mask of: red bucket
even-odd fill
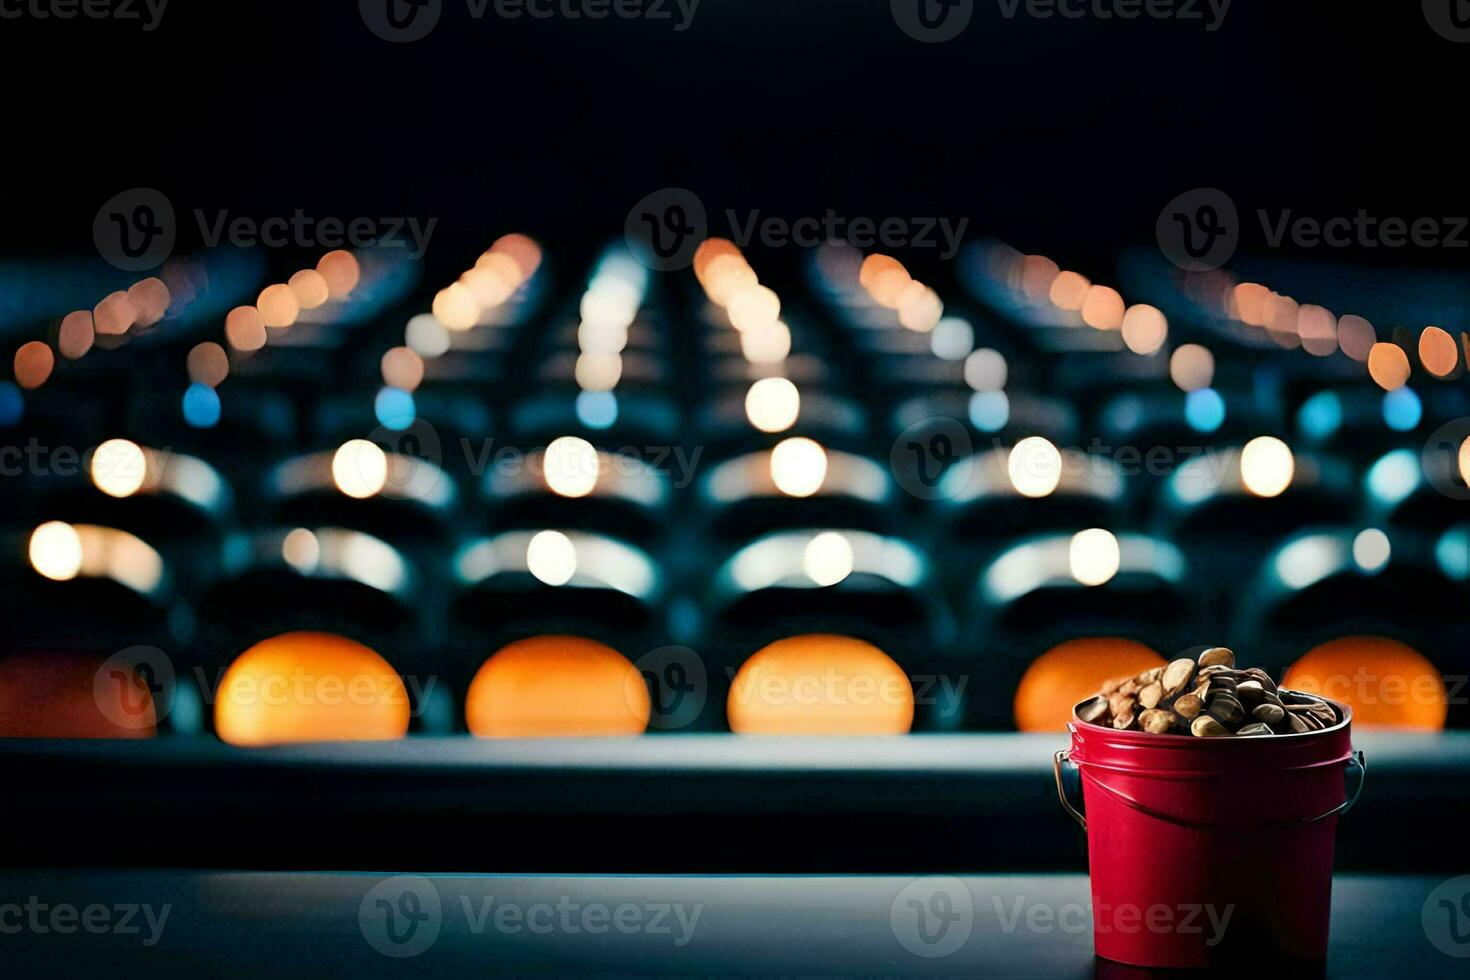
[[[1363,756],[1350,747],[1351,709],[1332,701],[1343,721],[1323,731],[1271,737],[1210,738],[1123,731],[1082,722],[1073,711],[1071,749],[1055,753],[1056,779],[1062,803],[1087,831],[1096,955],[1119,963],[1156,968],[1206,968],[1244,961],[1321,963],[1326,957],[1336,819],[1356,801],[1365,773]],[[1079,778],[1085,818],[1074,803]]]

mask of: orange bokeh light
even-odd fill
[[[1090,280],[1080,274],[1072,271],[1063,271],[1056,276],[1049,289],[1049,299],[1058,308],[1071,311],[1080,311],[1084,303],[1091,286]]]
[[[410,716],[408,695],[402,679],[382,657],[364,645],[337,635],[296,631],[264,640],[242,653],[230,667],[220,685],[215,710],[215,727],[220,739],[237,746],[252,746],[305,742],[398,739],[407,733]]]
[[[1428,326],[1421,333],[1418,346],[1420,362],[1429,373],[1440,378],[1446,377],[1453,373],[1459,365],[1459,349],[1452,335],[1441,328],[1434,326]]]
[[[332,298],[340,299],[348,295],[359,283],[361,274],[360,265],[354,253],[344,250],[335,250],[322,256],[318,262],[316,268],[326,282]]]
[[[115,739],[148,738],[156,733],[156,709],[149,690],[111,683],[111,678],[98,676],[105,663],[102,658],[70,653],[24,653],[0,661],[0,738]]]
[[[525,281],[535,274],[542,261],[542,250],[538,243],[528,236],[518,233],[509,233],[497,239],[488,251],[493,254],[506,254],[517,264],[520,280]]]
[[[1411,372],[1409,361],[1403,349],[1392,343],[1381,342],[1373,344],[1368,357],[1368,368],[1373,381],[1386,391],[1396,390],[1408,382]]]
[[[64,317],[58,329],[57,348],[64,357],[70,360],[75,360],[84,356],[93,347],[95,336],[92,312],[85,310],[79,310],[71,313]]]
[[[23,389],[35,389],[44,384],[49,378],[55,366],[55,356],[49,345],[40,341],[31,341],[21,346],[14,355],[13,368],[16,381]]]
[[[466,722],[472,734],[482,737],[521,738],[641,735],[646,730],[651,711],[651,700],[641,673],[616,650],[593,640],[572,636],[540,636],[516,641],[499,650],[479,669],[466,694]]]
[[[234,349],[242,351],[254,351],[263,348],[267,341],[267,333],[264,321],[259,311],[253,306],[239,306],[230,311],[225,320],[225,331],[227,340]]]
[[[1152,649],[1138,642],[1119,638],[1083,638],[1066,642],[1048,651],[1031,663],[1024,675],[1015,696],[1014,711],[1017,729],[1024,732],[1050,732],[1064,730],[1071,720],[1074,706],[1081,701],[1097,693],[1105,682],[1111,679],[1138,674],[1153,667],[1166,664],[1166,660]]]
[[[905,735],[912,728],[914,705],[912,686],[905,672],[882,650],[866,642],[846,636],[813,634],[779,640],[754,653],[735,675],[727,701],[727,717],[733,733],[763,735]]]
[[[1404,643],[1383,637],[1355,636],[1332,641],[1312,649],[1286,671],[1281,686],[1347,703],[1353,708],[1355,726],[1427,730],[1443,730],[1448,713],[1446,689],[1440,673],[1428,659]]]
[[[300,303],[293,289],[288,284],[273,284],[266,287],[258,296],[256,307],[265,325],[274,328],[284,328],[292,326],[298,319],[301,308]]]

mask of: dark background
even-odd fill
[[[91,251],[90,221],[104,199],[134,185],[161,188],[185,215],[195,207],[251,215],[438,217],[435,245],[464,240],[476,249],[510,227],[542,235],[617,235],[631,204],[660,186],[685,185],[703,197],[718,231],[725,207],[793,218],[836,209],[841,216],[968,216],[970,238],[991,233],[1064,262],[1089,263],[1151,238],[1160,207],[1182,189],[1224,187],[1247,214],[1260,207],[1325,217],[1367,209],[1383,217],[1467,214],[1463,153],[1463,85],[1470,49],[1437,36],[1416,2],[1362,4],[1236,0],[1218,33],[1195,21],[1004,20],[995,0],[977,0],[971,26],[953,42],[920,44],[898,30],[886,0],[703,0],[687,32],[666,21],[471,20],[463,0],[448,0],[436,31],[416,44],[387,44],[366,29],[354,0],[172,0],[154,33],[131,21],[0,19],[0,80],[7,94],[0,203],[6,252]],[[1391,263],[1446,262],[1399,249]]]

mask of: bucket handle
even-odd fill
[[[1081,800],[1081,770],[1070,758],[1070,749],[1062,749],[1054,753],[1054,774],[1059,799],[1063,807],[1085,832],[1088,827],[1085,815],[1078,806]],[[1324,814],[1303,820],[1304,824],[1314,823],[1328,818],[1345,814],[1355,805],[1361,794],[1366,778],[1366,760],[1362,750],[1354,750],[1347,761],[1347,777],[1349,790],[1343,803]],[[1135,808],[1143,809],[1135,801],[1119,796]],[[1171,819],[1154,813],[1162,819]]]
[[[1081,783],[1080,770],[1075,763],[1070,762],[1070,749],[1062,749],[1054,753],[1054,774],[1059,799],[1063,808],[1079,825],[1085,833],[1087,828],[1086,816],[1072,801],[1073,792],[1081,803]]]

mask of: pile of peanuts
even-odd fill
[[[1112,680],[1103,685],[1101,692],[1076,710],[1080,721],[1125,730],[1204,737],[1288,735],[1331,728],[1340,721],[1336,710],[1327,702],[1310,695],[1281,689],[1262,668],[1236,669],[1235,653],[1225,647],[1210,647],[1195,657],[1182,657],[1134,676]]]

